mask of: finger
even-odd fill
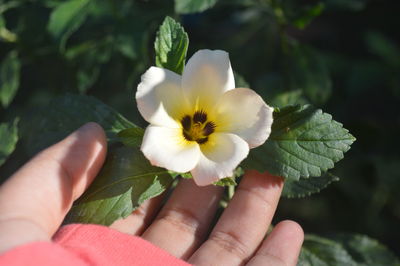
[[[88,123],[58,143],[41,152],[26,164],[4,183],[0,190],[0,251],[28,242],[42,240],[49,240],[61,223],[71,206],[73,201],[81,195],[97,174],[104,160],[106,151],[106,142],[104,132],[98,124]]]
[[[141,235],[147,228],[153,220],[158,212],[164,197],[164,195],[160,195],[160,196],[150,199],[141,204],[132,214],[127,217],[123,219],[116,220],[110,227],[111,228],[119,231],[123,233],[134,235]]]
[[[245,263],[255,251],[264,237],[274,214],[283,186],[283,182],[281,178],[267,174],[263,174],[253,171],[249,171],[245,175],[234,196],[215,227],[211,233],[209,238],[195,253],[189,260],[190,263],[197,265],[215,265],[215,261],[220,265],[237,265]]]
[[[171,254],[179,258],[186,259],[197,249],[207,235],[209,227],[215,214],[223,189],[220,187],[215,186],[199,187],[194,184],[193,180],[181,180],[171,197],[163,208],[152,224],[144,233],[142,237],[159,247],[167,251]]]
[[[247,265],[252,266],[272,265],[293,266],[297,264],[297,260],[299,255],[304,238],[304,233],[301,227],[296,223],[292,221],[283,221],[278,224],[264,242],[255,255],[249,262]]]

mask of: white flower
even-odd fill
[[[257,147],[265,142],[271,131],[273,109],[267,106],[260,96],[250,89],[242,88],[235,88],[233,72],[230,63],[228,53],[220,50],[199,50],[188,61],[181,76],[168,70],[156,67],[149,68],[141,77],[141,82],[138,86],[136,97],[139,111],[145,120],[151,124],[146,129],[141,147],[142,152],[153,165],[162,167],[177,172],[186,172],[190,171],[197,185],[204,186],[212,183],[222,178],[232,176],[233,171],[248,154],[250,148]]]

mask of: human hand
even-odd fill
[[[282,178],[250,171],[245,174],[234,196],[214,228],[210,229],[223,189],[215,186],[197,187],[192,180],[181,180],[177,187],[165,205],[159,210],[163,200],[162,196],[151,199],[143,204],[127,218],[115,222],[110,227],[122,232],[140,236],[167,251],[177,257],[196,265],[295,265],[303,239],[303,231],[299,225],[290,221],[278,223],[265,240],[264,237],[273,217],[283,186]],[[80,196],[96,176],[104,161],[106,152],[106,142],[103,130],[97,124],[89,123],[63,140],[40,153],[25,165],[0,187],[0,253],[23,244],[36,241],[51,241],[53,234],[57,231],[74,200]]]

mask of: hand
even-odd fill
[[[283,186],[282,178],[250,171],[245,174],[233,198],[214,227],[210,229],[223,189],[215,186],[198,187],[190,180],[181,180],[177,187],[165,205],[159,210],[162,200],[162,196],[151,199],[143,204],[127,218],[115,222],[110,227],[122,232],[140,236],[167,251],[177,257],[196,265],[238,265],[247,263],[247,265],[295,265],[303,239],[303,231],[297,223],[290,221],[278,223],[265,240],[264,237],[273,217]],[[104,132],[97,124],[89,123],[58,143],[41,152],[5,182],[0,188],[0,253],[22,244],[37,241],[51,241],[52,236],[58,229],[72,204],[85,190],[97,174],[104,161],[107,147]]]

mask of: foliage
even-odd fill
[[[356,266],[361,265],[365,266],[392,265],[400,265],[400,261],[384,246],[375,240],[362,235],[342,234],[338,234],[332,238],[326,238],[313,235],[306,235],[304,243],[299,260],[298,264],[303,266],[310,265],[322,266],[347,265]]]
[[[274,175],[282,176],[290,180],[297,180],[301,177],[317,177],[322,175],[322,173],[333,167],[335,163],[343,158],[343,153],[349,150],[352,143],[355,139],[341,124],[333,120],[331,116],[323,112],[308,105],[303,106],[291,106],[284,108],[275,110],[274,115],[274,121],[271,135],[265,144],[251,152],[243,164],[247,168],[255,169],[261,172],[268,171]]]
[[[3,61],[0,66],[0,102],[4,107],[8,107],[15,95],[17,91],[19,86],[20,72],[20,63],[18,59],[17,52],[15,51],[10,51]]]
[[[35,127],[30,130],[27,137],[29,154],[33,154],[65,137],[70,132],[78,128],[85,123],[92,121],[101,125],[106,132],[109,142],[119,140],[117,133],[124,129],[137,127],[110,107],[101,102],[93,97],[80,95],[66,95],[55,99],[41,110],[34,121]]]
[[[74,205],[67,218],[67,222],[93,223],[109,225],[116,220],[127,216],[142,203],[147,199],[151,198],[160,194],[170,185],[172,179],[167,170],[151,166],[147,159],[143,155],[138,148],[123,147],[119,147],[110,150],[105,164],[95,181],[80,199]]]
[[[171,18],[167,16],[157,33],[157,36],[155,42],[156,61],[156,65],[159,67],[165,68],[175,72],[178,74],[182,73],[184,67],[188,45],[189,40],[187,34],[184,30],[181,25]]]
[[[145,125],[135,108],[134,92],[142,73],[153,64],[181,74],[187,55],[204,48],[227,50],[230,54],[237,86],[254,88],[270,105],[276,107],[274,128],[270,140],[252,152],[242,167],[268,171],[286,177],[284,195],[292,199],[282,199],[276,219],[292,218],[300,220],[306,232],[355,231],[371,235],[381,240],[397,252],[400,233],[394,229],[398,224],[399,197],[398,150],[398,102],[400,98],[400,53],[398,40],[398,2],[386,0],[380,5],[368,0],[317,0],[313,1],[249,0],[195,0],[154,1],[46,0],[36,1],[15,0],[0,2],[0,175],[3,179],[35,153],[65,136],[89,120],[100,123],[106,131],[110,147],[107,163],[93,185],[74,207],[68,221],[93,222],[107,224],[130,213],[144,200],[162,193],[178,175],[149,165],[138,150]],[[398,263],[381,244],[364,236],[337,235],[327,238],[307,237],[299,265],[334,265],[334,261],[350,265],[390,265]],[[358,138],[345,159],[339,162],[354,140],[345,128]],[[235,184],[227,179],[220,183],[231,188]],[[91,217],[91,211],[98,207],[102,210]],[[305,197],[327,188],[323,193]],[[147,173],[149,178],[141,177]]]
[[[13,123],[1,123],[0,126],[0,166],[4,163],[9,155],[14,151],[16,144],[18,140],[18,130],[17,126],[19,118],[16,118]]]
[[[319,192],[333,182],[339,181],[339,178],[329,173],[324,173],[322,176],[318,177],[301,178],[298,180],[294,180],[286,179],[283,190],[282,195],[289,198],[300,197],[310,196],[311,194]]]

